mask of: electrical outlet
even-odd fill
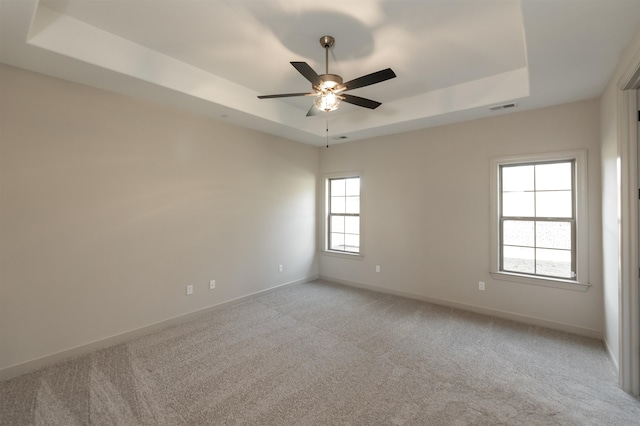
[[[216,288],[215,287],[216,281],[214,280],[210,280],[209,288],[212,290]]]
[[[479,289],[480,291],[484,291],[485,289],[485,282],[480,281],[479,284]]]
[[[375,268],[376,273],[379,273],[380,271],[380,265],[376,265]]]
[[[186,288],[186,294],[188,295],[192,295],[193,293],[193,285],[188,285]]]
[[[283,266],[281,263],[278,267],[278,272],[281,273],[283,272]]]

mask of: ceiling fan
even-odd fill
[[[265,99],[302,96],[315,97],[314,103],[306,116],[316,115],[318,111],[328,112],[337,109],[341,101],[362,107],[374,109],[382,104],[376,101],[344,93],[347,91],[374,84],[396,77],[395,73],[389,68],[366,75],[343,83],[343,79],[338,75],[328,73],[328,51],[335,44],[335,39],[331,36],[322,36],[319,43],[325,50],[325,59],[326,63],[325,74],[318,75],[306,62],[290,62],[312,85],[312,93],[294,93],[257,96],[261,99]]]

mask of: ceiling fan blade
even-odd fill
[[[364,98],[348,94],[340,95],[344,102],[350,103],[359,106],[371,109],[375,109],[382,104],[379,102]]]
[[[305,62],[290,62],[305,78],[315,86],[320,85],[322,82],[318,74]]]
[[[319,115],[321,111],[313,105],[312,105],[307,114],[306,115],[307,117]]]
[[[349,81],[343,84],[342,84],[340,88],[344,87],[344,90],[351,90],[362,87],[382,82],[392,78],[396,77],[395,73],[389,68],[383,70],[372,73]]]
[[[308,96],[314,96],[317,94],[313,93],[290,93],[288,94],[284,94],[264,95],[258,96],[259,99],[282,98],[285,97]]]

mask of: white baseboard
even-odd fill
[[[28,372],[100,349],[122,343],[130,340],[170,326],[180,324],[196,317],[212,311],[234,305],[281,289],[286,286],[305,283],[318,279],[319,275],[314,275],[309,277],[277,285],[268,289],[263,290],[201,309],[122,333],[65,350],[44,356],[36,359],[13,365],[0,369],[0,380],[5,380]]]
[[[612,352],[610,349],[609,343],[606,338],[603,337],[603,341],[605,348],[607,354],[610,359],[611,360],[616,371],[619,375],[619,366],[618,359],[614,357]]]
[[[516,313],[488,308],[480,306],[457,302],[445,299],[424,296],[363,283],[345,280],[320,274],[320,279],[349,286],[402,297],[419,300],[439,305],[473,312],[486,315],[510,320],[522,323],[558,330],[591,338],[602,340],[602,331],[569,324],[523,315]]]

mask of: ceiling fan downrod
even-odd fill
[[[326,65],[325,70],[325,74],[329,74],[328,65],[328,55],[329,49],[333,47],[335,43],[335,41],[334,37],[330,36],[324,36],[319,39],[321,45],[325,50],[325,63]]]

